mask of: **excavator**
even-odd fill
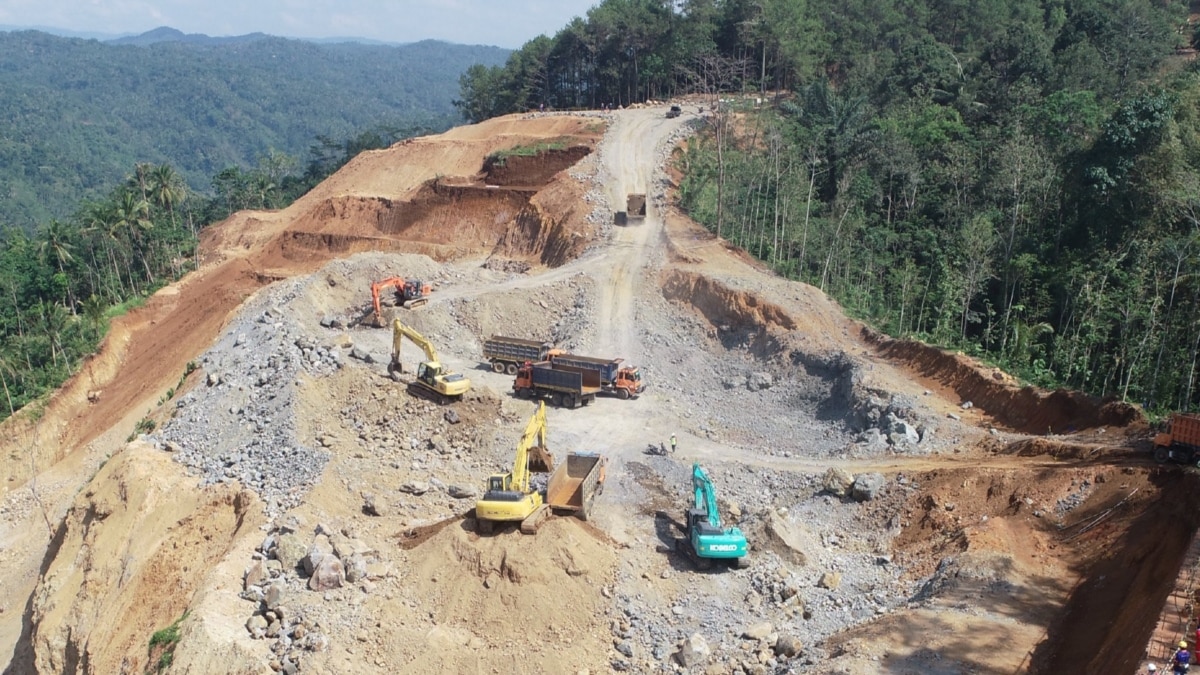
[[[476,502],[475,515],[479,531],[484,534],[492,533],[496,523],[521,522],[543,512],[544,496],[531,485],[531,473],[553,471],[553,458],[546,447],[546,422],[545,403],[540,400],[518,443],[512,470],[505,474],[494,474],[489,477],[485,494]]]
[[[710,569],[715,559],[732,563],[739,568],[748,567],[747,540],[738,527],[723,528],[720,517],[714,487],[706,473],[698,463],[693,463],[692,479],[693,487],[693,507],[688,509],[685,514],[686,539],[678,540],[677,547],[692,558],[697,568],[703,570]]]
[[[381,292],[390,287],[394,287],[397,299],[404,308],[411,309],[426,304],[428,300],[428,296],[432,291],[432,286],[419,280],[408,280],[401,277],[392,277],[373,283],[371,289],[374,314],[373,322],[376,327],[384,326],[381,303]]]
[[[389,372],[404,372],[401,360],[401,350],[402,340],[406,337],[424,351],[426,360],[418,365],[415,381],[409,385],[409,391],[415,395],[432,399],[442,404],[459,400],[470,388],[470,380],[464,376],[450,371],[442,366],[435,350],[431,343],[413,328],[404,325],[396,318],[393,322],[393,345]]]

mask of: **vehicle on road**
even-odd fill
[[[373,323],[377,327],[383,327],[385,322],[382,312],[381,293],[388,288],[394,288],[397,304],[407,309],[412,309],[428,303],[428,297],[432,291],[432,286],[420,280],[411,280],[400,277],[391,277],[372,284]]]
[[[513,389],[518,398],[548,400],[556,407],[574,408],[591,403],[602,390],[600,374],[596,370],[579,368],[551,361],[525,363],[519,368],[513,384]]]
[[[1200,415],[1187,413],[1175,413],[1170,416],[1166,430],[1153,438],[1155,460],[1161,463],[1172,461],[1187,464],[1200,464]]]
[[[634,366],[623,366],[623,358],[597,358],[564,353],[551,355],[550,362],[595,371],[599,374],[602,392],[614,394],[623,400],[637,397],[646,389],[641,377],[640,369]]]
[[[491,365],[492,370],[497,373],[506,372],[510,375],[515,375],[522,364],[529,362],[539,362],[548,360],[552,356],[563,352],[554,348],[553,344],[548,342],[501,336],[493,336],[484,341],[483,352],[484,357]]]

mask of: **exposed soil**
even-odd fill
[[[284,654],[244,627],[258,605],[242,598],[244,572],[279,532],[336,533],[369,549],[371,572],[360,582],[318,593],[288,569],[286,609],[322,640],[306,640],[300,672],[668,672],[678,641],[699,633],[714,652],[695,672],[911,673],[1132,673],[1137,668],[1200,521],[1195,473],[1148,462],[1146,421],[1135,407],[1071,392],[1042,392],[960,355],[879,335],[850,319],[817,289],[778,278],[673,210],[664,159],[697,116],[687,104],[683,117],[667,120],[664,106],[606,114],[511,116],[363,154],[286,211],[238,213],[203,234],[204,266],[116,322],[102,349],[41,410],[7,421],[0,522],[0,647],[7,672],[144,672],[149,635],[187,613],[172,672],[265,672]],[[477,490],[490,473],[505,470],[530,408],[511,394],[511,379],[481,364],[480,344],[493,333],[554,341],[570,349],[638,364],[651,388],[634,402],[606,396],[587,408],[550,412],[550,450],[598,450],[609,457],[609,479],[591,522],[554,517],[532,538],[509,528],[489,537],[476,533],[465,485]],[[248,327],[287,334],[306,363],[338,364],[255,387],[290,403],[295,462],[317,461],[299,450],[317,447],[329,461],[294,509],[181,463],[146,442],[125,443],[141,417],[157,420],[161,448],[179,419],[211,419],[216,453],[236,454],[242,414],[232,349],[259,346]],[[418,310],[389,309],[436,343],[442,362],[473,381],[453,424],[440,407],[413,398],[385,373],[392,335],[362,324],[371,280],[416,275],[435,284],[430,304]],[[743,526],[752,545],[752,568],[700,572],[674,551],[694,460],[711,472],[726,518]],[[862,502],[829,494],[823,478],[830,468],[882,478],[878,494]],[[801,655],[786,659],[741,633],[761,621],[802,643]],[[616,228],[611,213],[631,192],[649,195],[646,221]],[[681,442],[676,456],[649,456],[642,451],[675,433]],[[539,145],[561,149],[497,159],[496,151]],[[411,364],[424,356],[405,346],[400,360]]]

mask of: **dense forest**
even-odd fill
[[[86,201],[67,219],[49,219],[31,232],[11,225],[0,231],[0,375],[0,420],[53,390],[76,370],[82,358],[94,352],[111,318],[141,304],[154,291],[194,268],[198,231],[240,209],[277,209],[289,204],[364,150],[388,147],[400,138],[392,129],[367,131],[337,142],[324,137],[311,145],[307,162],[274,151],[260,157],[252,168],[228,167],[211,178],[210,195],[191,191],[178,171],[169,164],[138,163],[101,198]]]
[[[207,192],[212,175],[229,167],[252,168],[259,157],[273,152],[302,157],[315,137],[342,139],[372,128],[441,131],[461,121],[451,102],[457,93],[456,80],[472,63],[500,64],[509,50],[428,41],[408,45],[318,44],[257,34],[232,38],[209,38],[161,28],[143,36],[105,42],[54,36],[34,31],[0,33],[0,211],[0,223],[30,229],[52,218],[66,219],[83,199],[99,199],[137,163],[171,164],[192,190]]]
[[[531,40],[500,66],[475,65],[462,76],[459,107],[472,120],[538,105],[567,108],[694,94],[718,110],[676,159],[685,176],[678,192],[682,207],[716,234],[744,247],[782,274],[821,287],[854,313],[893,335],[918,338],[981,356],[1043,386],[1065,385],[1142,404],[1149,410],[1197,409],[1200,399],[1200,83],[1187,2],[1176,0],[1016,0],[982,3],[953,0],[607,0],[553,36]]]

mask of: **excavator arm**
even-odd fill
[[[714,487],[706,473],[698,463],[693,463],[694,509],[706,511],[708,522],[715,528],[721,528],[721,522]]]
[[[435,364],[440,364],[436,351],[432,344],[419,333],[410,327],[403,325],[399,319],[394,319],[393,325],[392,366],[396,369],[402,371],[400,358],[403,339],[406,337],[424,352],[426,361]]]
[[[529,421],[518,443],[514,460],[510,489],[525,493],[530,491],[530,476],[533,471],[552,471],[553,460],[546,448],[546,418],[544,401],[539,401],[536,411]]]

